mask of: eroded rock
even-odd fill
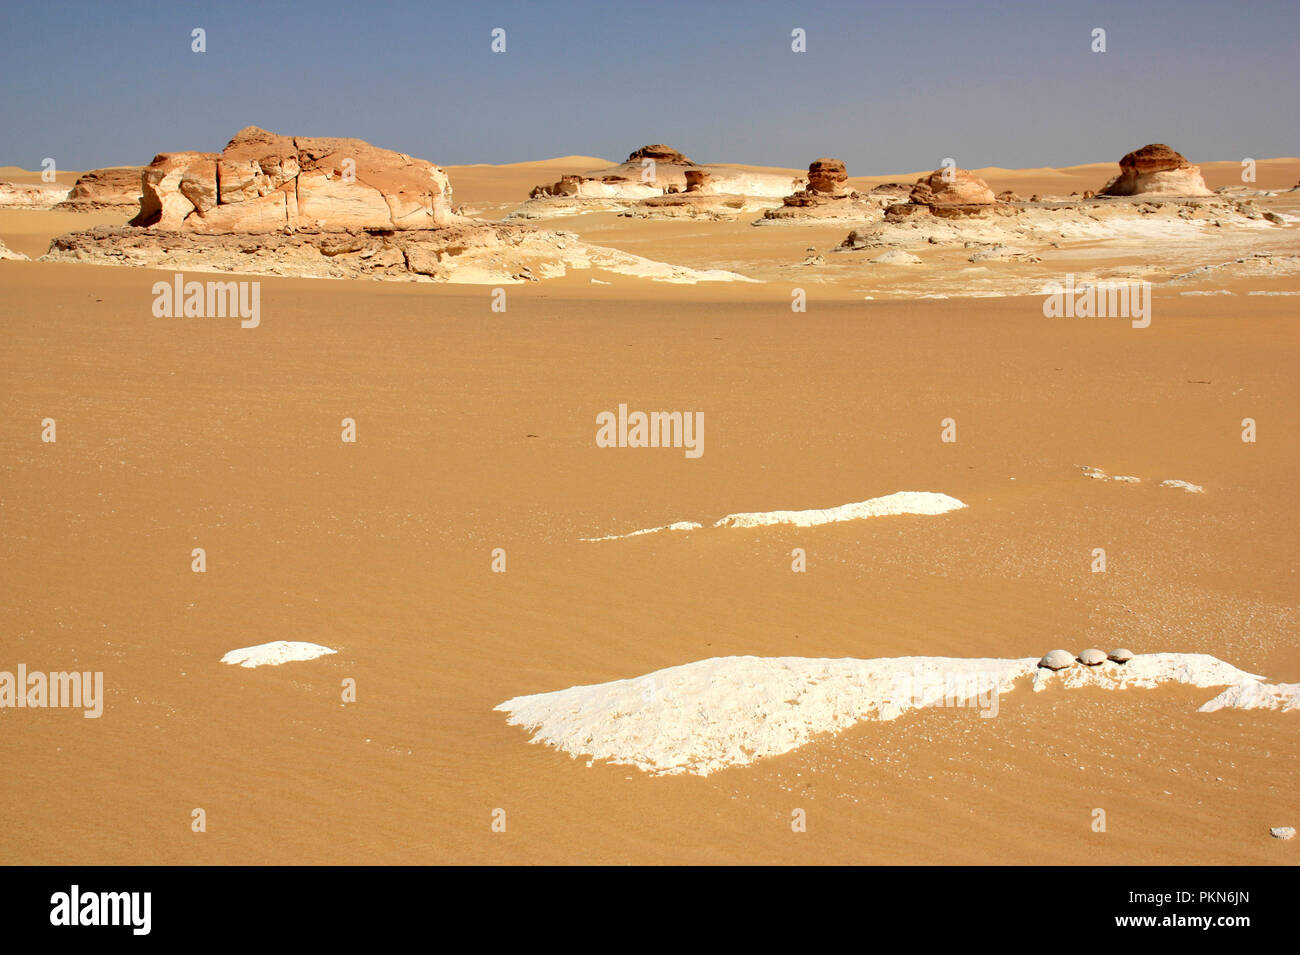
[[[1149,144],[1125,155],[1120,161],[1120,174],[1105,185],[1098,193],[1104,196],[1127,196],[1150,195],[1173,196],[1209,196],[1213,194],[1206,186],[1198,166],[1191,165],[1181,154],[1164,144]]]

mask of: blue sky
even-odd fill
[[[1197,161],[1300,155],[1297,95],[1300,55],[1300,1],[990,2],[793,3],[749,2],[563,3],[312,2],[40,2],[7,4],[0,48],[0,163],[35,168],[49,155],[65,170],[147,162],[159,150],[219,150],[234,132],[250,123],[289,134],[353,136],[445,164],[516,162],[576,153],[620,159],[640,144],[665,141],[699,161],[803,167],[819,155],[843,158],[854,176],[935,168],[947,156],[966,168],[1056,166],[1111,160],[1147,142],[1165,142]],[[1091,53],[1091,31],[1098,26],[1107,32],[1107,53]],[[507,53],[491,53],[491,30],[505,28]],[[791,30],[807,30],[807,53],[791,52]],[[207,52],[190,51],[194,27],[207,30]]]

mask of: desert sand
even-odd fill
[[[872,265],[879,248],[839,251],[852,223],[665,220],[596,212],[539,223],[597,246],[694,271],[730,270],[755,281],[670,282],[596,266],[509,285],[502,313],[489,286],[234,275],[261,281],[261,321],[154,317],[151,288],[176,270],[37,260],[61,234],[126,223],[127,214],[0,209],[0,241],[33,261],[0,261],[0,531],[3,535],[5,666],[104,671],[105,715],[0,708],[0,855],[26,863],[838,863],[1295,864],[1298,842],[1269,838],[1269,827],[1295,825],[1296,711],[1205,706],[1222,686],[1030,687],[1032,661],[1053,647],[1206,655],[1277,685],[1300,682],[1295,413],[1300,243],[1300,159],[1260,160],[1258,205],[1284,220],[1229,223],[1217,240],[1171,211],[1146,233],[1082,235],[1025,249],[1040,261],[969,258],[1000,239],[919,248],[920,266]],[[538,743],[496,708],[506,702],[731,657],[874,660],[913,656],[1027,663],[991,720],[970,707],[926,707],[817,734],[792,750],[709,772],[660,775]],[[510,166],[445,166],[460,214],[498,221],[523,204],[534,185],[611,166],[616,160],[577,156]],[[1044,317],[1041,285],[1067,274],[1152,281],[1151,323]],[[704,412],[707,451],[596,447],[596,415],[619,404]],[[1057,169],[971,169],[994,192],[1063,197],[1098,189],[1117,172],[1114,161]],[[719,517],[828,509],[908,491],[946,495],[966,506],[838,520],[711,527]],[[317,645],[335,652],[267,666],[222,665],[222,655],[279,641]],[[1238,163],[1198,161],[1209,189],[1241,185]],[[860,192],[932,173],[855,176],[847,184]],[[689,531],[620,536],[677,522],[701,525]],[[42,419],[57,419],[57,442],[40,441]],[[357,442],[340,442],[341,419],[355,419]],[[190,831],[192,809],[206,811],[207,832]],[[194,547],[206,549],[206,573],[191,572]],[[807,311],[790,311],[794,287],[806,290]],[[1240,440],[1246,417],[1258,422],[1257,442]],[[791,832],[793,810],[806,811],[807,832]],[[805,550],[807,572],[791,572],[794,548]],[[1107,571],[1093,573],[1094,548],[1106,549]],[[1094,808],[1106,810],[1107,832],[1092,831]],[[1287,693],[1253,688],[1244,702]]]

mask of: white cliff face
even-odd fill
[[[72,187],[60,184],[0,182],[0,207],[9,208],[22,208],[36,210],[47,210],[64,201],[72,191]]]
[[[519,697],[501,703],[495,709],[508,715],[507,722],[532,732],[532,742],[547,744],[567,753],[637,767],[652,774],[707,774],[795,750],[821,733],[838,732],[862,720],[894,720],[912,708],[943,706],[978,707],[981,716],[997,716],[999,695],[1014,691],[1027,677],[1036,692],[1094,686],[1112,689],[1148,688],[1171,682],[1200,686],[1232,686],[1241,699],[1223,701],[1219,706],[1243,706],[1277,692],[1294,700],[1294,690],[1286,686],[1258,689],[1261,678],[1205,654],[1141,654],[1124,664],[1108,661],[1093,668],[1080,664],[1055,672],[1038,668],[1036,658],[998,659],[911,657],[864,660],[742,657],[713,658],[661,670],[636,678]]]

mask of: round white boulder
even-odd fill
[[[1111,661],[1118,663],[1126,663],[1134,658],[1134,653],[1130,650],[1126,648],[1118,648],[1111,651],[1108,657]]]
[[[1107,655],[1101,650],[1094,648],[1089,648],[1081,652],[1078,658],[1081,663],[1090,666],[1096,666],[1102,664],[1107,659]]]
[[[1053,670],[1059,670],[1067,668],[1073,665],[1074,661],[1074,657],[1066,650],[1057,649],[1049,652],[1040,660],[1038,666]]]

